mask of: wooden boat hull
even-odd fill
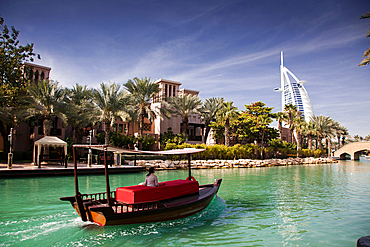
[[[94,201],[83,199],[82,200],[79,207],[78,196],[72,197],[61,198],[61,200],[70,201],[72,205],[83,220],[85,219],[103,226],[108,225],[117,225],[142,223],[163,221],[172,220],[186,217],[204,210],[210,203],[217,193],[222,180],[223,179],[219,179],[213,184],[199,186],[199,193],[161,201],[135,204],[124,204],[114,201],[109,207],[104,199]]]

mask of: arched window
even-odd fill
[[[28,78],[32,83],[33,81],[34,74],[32,69],[30,69],[29,72]]]
[[[35,78],[34,76],[36,82],[37,81],[39,80],[39,74],[38,69],[35,73]]]
[[[43,80],[45,79],[45,75],[43,70],[41,73],[41,77],[40,75],[42,81]]]

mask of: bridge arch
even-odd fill
[[[351,156],[351,160],[359,160],[361,152],[366,150],[370,150],[370,142],[352,142],[354,143],[350,143],[342,147],[338,150],[334,152],[334,156],[337,157],[339,157],[339,159],[345,159],[345,155],[347,154]]]

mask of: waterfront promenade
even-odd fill
[[[227,160],[192,160],[191,165],[192,169],[211,169],[234,168],[251,168],[273,166],[282,166],[306,164],[321,164],[337,162],[338,161],[331,158],[290,158],[286,159],[275,159],[255,160],[249,159]],[[69,162],[67,168],[59,164],[42,164],[41,169],[31,163],[15,163],[12,165],[12,169],[8,169],[6,164],[0,162],[0,178],[9,177],[45,176],[53,176],[74,175],[74,166],[72,162]],[[152,160],[136,160],[136,166],[134,161],[127,161],[127,165],[109,166],[109,173],[124,173],[141,172],[153,166],[158,170],[166,170],[187,169],[188,165],[188,161]],[[78,175],[104,174],[104,165],[100,165],[94,164],[89,168],[86,163],[78,163]]]
[[[6,164],[0,162],[0,178],[9,177],[19,177],[42,176],[55,176],[74,175],[74,167],[73,162],[69,162],[67,168],[59,164],[42,164],[41,169],[28,162],[23,163],[15,163],[12,165],[12,169],[8,169]],[[104,165],[100,165],[94,164],[89,168],[86,163],[78,163],[78,175],[97,174],[104,174]],[[115,166],[109,167],[109,173],[125,173],[140,172],[144,170],[145,168],[138,166],[131,166],[124,165],[120,166]]]

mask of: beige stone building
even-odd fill
[[[43,136],[43,131],[42,118],[26,123],[21,123],[15,128],[13,138],[13,151],[27,151],[32,150],[35,141],[40,140]],[[171,119],[158,117],[152,123],[146,118],[144,122],[144,133],[152,136],[159,140],[161,134],[167,132],[168,128],[171,128],[174,134],[180,133],[182,121],[181,116],[172,115]],[[154,97],[151,108],[162,108],[162,101],[167,97],[171,97],[183,94],[189,94],[198,95],[199,91],[184,89],[180,89],[182,83],[164,79],[160,79],[156,81],[162,90]],[[187,131],[188,135],[188,142],[193,143],[201,143],[203,140],[203,131],[204,125],[201,121],[200,116],[192,115],[189,119]],[[31,81],[35,81],[43,79],[49,79],[51,68],[35,64],[25,63],[25,74]],[[51,135],[66,141],[67,136],[74,137],[74,132],[72,126],[63,127],[62,121],[57,117],[52,117],[52,124]],[[139,130],[137,122],[125,122],[120,119],[116,119],[113,131],[119,131],[125,135],[136,136]],[[83,143],[87,143],[87,138],[91,129],[94,129],[94,133],[96,134],[104,131],[104,123],[96,126],[86,128],[84,132]],[[151,149],[160,149],[159,141]],[[92,143],[96,143],[96,139],[92,137]],[[0,150],[4,149],[0,146]],[[1,145],[2,141],[0,136]]]

